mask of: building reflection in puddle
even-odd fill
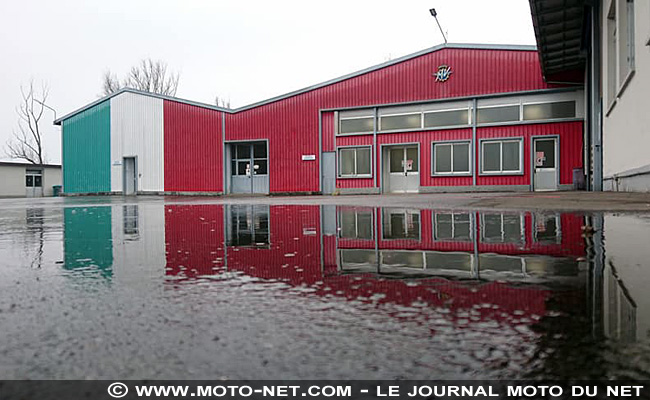
[[[488,319],[518,321],[544,325],[545,316],[556,314],[577,317],[592,337],[606,337],[623,341],[632,341],[650,336],[650,326],[638,309],[640,301],[647,310],[650,304],[638,295],[649,282],[647,275],[628,266],[638,264],[632,252],[621,251],[625,246],[613,239],[605,261],[602,227],[606,219],[620,231],[632,222],[621,223],[616,216],[531,212],[484,212],[297,205],[293,206],[243,205],[136,205],[68,208],[64,212],[64,233],[65,268],[71,270],[95,269],[105,278],[127,282],[157,277],[174,285],[203,278],[229,279],[232,273],[284,283],[294,288],[309,287],[304,295],[342,298],[354,301],[408,307],[418,303],[419,309],[444,309],[470,324]],[[595,227],[595,233],[582,231],[585,225]]]

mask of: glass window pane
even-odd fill
[[[340,156],[340,175],[355,175],[355,149],[341,149],[339,154]]]
[[[38,175],[34,177],[34,186],[37,187],[42,187],[42,176],[40,175]]]
[[[483,158],[482,163],[483,167],[483,171],[491,172],[496,171],[500,171],[501,146],[500,142],[484,142],[483,145]]]
[[[434,151],[435,173],[441,173],[452,172],[452,163],[451,156],[452,146],[448,144],[445,145],[441,144],[434,144]]]
[[[555,168],[555,139],[539,139],[535,141],[535,166],[545,168]],[[543,157],[539,157],[537,153],[543,153]]]
[[[496,107],[484,108],[479,108],[477,117],[478,123],[493,123],[497,122],[520,121],[519,108],[518,104],[513,106]]]
[[[33,181],[33,176],[29,175],[27,175],[26,178],[26,186],[28,187],[32,187],[34,186]]]
[[[470,144],[466,143],[453,144],[453,172],[470,172],[469,163],[469,145]]]
[[[424,268],[424,260],[423,253],[419,251],[415,252],[411,251],[405,251],[383,250],[381,253],[382,266],[395,267],[417,268],[420,269]]]
[[[505,214],[503,217],[503,222],[504,242],[517,242],[521,241],[522,237],[521,228],[521,219],[519,215],[514,215]]]
[[[368,212],[357,213],[357,237],[361,239],[372,239],[372,213]]]
[[[416,114],[400,115],[391,116],[387,116],[381,117],[381,121],[380,125],[382,130],[412,129],[417,129],[421,128],[421,114],[420,113]]]
[[[252,147],[248,144],[244,144],[240,145],[237,145],[237,159],[241,159],[250,158],[250,147]]]
[[[454,214],[453,218],[454,230],[454,239],[468,240],[471,238],[470,233],[470,218],[469,214]]]
[[[250,161],[239,161],[238,164],[238,168],[237,175],[247,175],[246,170],[250,165]]]
[[[370,148],[359,148],[355,151],[357,151],[356,165],[357,171],[356,169],[358,175],[368,175],[371,173],[370,150]]]
[[[468,110],[456,110],[452,111],[434,112],[424,114],[424,127],[436,127],[449,126],[468,125]]]
[[[453,230],[452,226],[453,222],[451,214],[436,214],[436,239],[453,239]]]
[[[484,237],[486,241],[502,241],[501,220],[501,214],[485,214],[483,220],[483,231]]]
[[[395,173],[404,172],[404,152],[403,148],[391,148],[390,151],[390,172]]]
[[[518,142],[504,142],[502,147],[503,155],[503,171],[520,171],[520,146],[521,142],[517,141]]]
[[[237,175],[237,161],[233,160],[231,162],[231,171],[230,171],[232,175]]]
[[[257,143],[253,145],[253,152],[254,158],[267,158],[267,148],[266,143]]]
[[[346,238],[356,238],[356,224],[355,211],[341,211],[341,237]]]
[[[576,114],[575,106],[576,107],[575,101],[566,101],[564,102],[558,102],[542,104],[532,104],[523,106],[523,116],[524,120],[536,120],[560,118],[574,118]]]
[[[418,148],[416,147],[410,147],[406,149],[406,154],[407,160],[411,165],[411,169],[408,169],[408,171],[413,172],[418,172],[419,170]]]
[[[341,120],[340,125],[339,133],[350,133],[369,132],[373,132],[373,117],[367,118],[360,118]]]
[[[267,161],[268,160],[265,159],[261,160],[254,160],[253,169],[255,174],[258,175],[266,175],[268,174],[267,165]]]

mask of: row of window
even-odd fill
[[[481,153],[480,174],[523,174],[523,141],[520,137],[514,139],[490,140],[481,140],[480,145]],[[459,141],[455,142],[432,142],[432,175],[436,176],[459,175],[471,175],[472,146],[470,141]],[[371,146],[361,146],[357,147],[347,147],[339,148],[339,177],[347,178],[372,177],[371,166]],[[416,161],[409,171],[415,172],[419,170],[417,153],[409,158]]]
[[[547,103],[525,104],[517,104],[479,107],[477,111],[477,124],[487,124],[560,119],[576,117],[576,101],[561,101]],[[413,130],[468,126],[472,123],[471,108],[454,109],[448,110],[418,111],[407,112],[404,107],[399,107],[399,113],[380,113],[378,120],[379,125],[376,129],[380,132],[402,130]],[[338,134],[349,134],[370,133],[374,132],[375,118],[372,110],[362,110],[347,113],[342,111],[339,117]]]
[[[522,243],[525,239],[523,214],[509,214],[505,213],[493,214],[486,213],[480,215],[481,225],[481,240],[486,243]],[[468,213],[434,213],[433,220],[434,241],[472,241],[474,229],[472,216]],[[385,210],[382,220],[382,239],[420,239],[420,213],[416,211],[404,210]],[[339,221],[340,227],[339,234],[341,238],[373,240],[373,218],[372,211],[343,210],[339,213]],[[557,215],[535,215],[534,236],[536,241],[557,243],[561,238],[560,220]]]

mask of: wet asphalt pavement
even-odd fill
[[[498,196],[447,198],[436,203],[425,197],[371,196],[363,203],[349,199],[292,198],[285,200],[263,198],[230,200],[150,197],[129,199],[111,197],[0,201],[0,379],[380,379],[599,378],[650,379],[650,247],[650,218],[644,213],[562,212],[547,199],[548,208],[517,206],[519,197],[496,200]],[[633,210],[641,211],[645,200],[636,200]]]

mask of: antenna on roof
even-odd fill
[[[435,9],[436,8],[432,8],[429,10],[431,14],[435,19],[442,35],[444,40],[445,44],[447,44],[447,39],[445,34],[441,26],[437,17],[437,13]]]

